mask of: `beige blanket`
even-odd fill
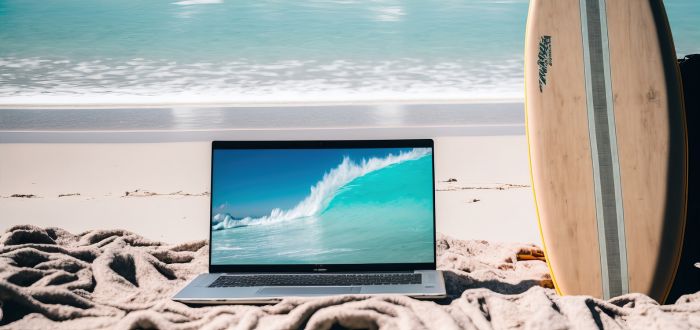
[[[75,235],[58,228],[40,228],[32,226],[15,226],[0,236],[0,326],[10,329],[84,329],[109,328],[123,329],[146,328],[175,329],[291,329],[295,328],[326,329],[337,327],[396,329],[504,329],[509,328],[546,329],[642,328],[675,329],[700,328],[700,293],[684,296],[674,304],[661,306],[642,294],[630,294],[605,301],[585,296],[560,297],[552,289],[545,263],[537,258],[542,252],[533,245],[456,240],[442,236],[438,240],[438,267],[444,271],[450,297],[441,301],[421,301],[402,296],[339,296],[319,298],[289,298],[275,305],[261,306],[224,306],[190,307],[170,300],[171,295],[197,274],[206,271],[208,246],[205,240],[176,245],[165,245],[122,230],[96,230]]]

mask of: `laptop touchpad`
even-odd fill
[[[284,296],[303,295],[322,295],[345,294],[351,294],[360,293],[362,287],[353,287],[346,286],[342,287],[265,287],[258,290],[257,294],[264,295],[271,295],[276,296],[280,295]]]

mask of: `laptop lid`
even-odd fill
[[[212,146],[211,175],[209,272],[213,273],[226,272],[268,272],[405,271],[436,268],[433,140],[309,141],[213,141]]]

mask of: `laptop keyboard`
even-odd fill
[[[377,274],[273,274],[221,275],[208,287],[246,287],[269,286],[345,286],[368,285],[390,285],[413,284],[422,284],[422,274],[410,273],[379,273]]]

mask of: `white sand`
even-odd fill
[[[73,232],[102,228],[124,228],[154,239],[173,243],[208,238],[210,146],[207,142],[183,143],[91,144],[0,144],[0,231],[16,224],[32,224],[44,227],[57,226]],[[525,136],[441,137],[436,140],[436,189],[437,231],[457,238],[540,243],[529,181]],[[9,197],[14,194],[33,194],[35,198]],[[155,196],[133,196],[136,189],[138,195],[151,193],[164,194]],[[517,185],[508,189],[498,190],[504,184]],[[458,182],[444,183],[448,178],[454,178]],[[60,194],[76,194],[81,195],[58,197]],[[131,196],[123,197],[128,190]]]
[[[178,196],[122,197],[127,191],[144,190],[159,193],[181,192],[192,194],[206,193],[209,189],[209,143],[192,143],[114,144],[0,144],[0,196],[5,197],[15,194],[34,194],[39,198],[0,198],[0,209],[2,213],[2,230],[14,224],[32,224],[40,226],[62,226],[74,232],[100,228],[121,228],[140,233],[152,239],[174,242],[208,238],[207,224],[208,196]],[[59,194],[68,194],[79,193],[79,196],[58,197]]]
[[[488,137],[460,137],[436,139],[436,191],[437,231],[461,239],[482,239],[490,241],[503,241],[541,244],[530,183],[527,144],[525,136],[490,136]],[[457,182],[443,182],[455,178]]]

